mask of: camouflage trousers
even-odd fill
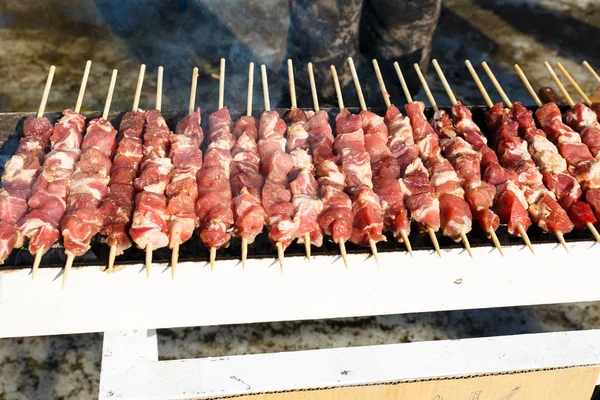
[[[418,63],[425,69],[430,59],[432,38],[440,13],[440,0],[290,0],[291,22],[287,45],[287,58],[293,59],[297,78],[298,93],[301,99],[310,99],[307,75],[307,63],[312,61],[319,95],[330,102],[335,102],[335,93],[329,65],[334,65],[344,88],[344,95],[347,105],[358,105],[352,81],[346,57],[352,56],[356,65],[368,105],[382,105],[383,101],[371,63],[372,58],[377,58],[390,94],[393,88],[399,88],[398,80],[392,62],[398,61],[413,93],[419,87],[413,64]],[[281,72],[287,77],[287,67],[282,65]],[[391,99],[397,103],[404,103],[404,98]]]

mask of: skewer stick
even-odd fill
[[[336,69],[334,65],[331,65],[330,68],[331,70],[337,97],[338,99],[338,106],[341,112],[342,111],[346,108],[345,107],[340,84]]]
[[[248,73],[249,77],[248,82],[247,107],[247,116],[251,116],[252,112],[253,91],[254,79],[254,63],[250,61]],[[245,264],[247,259],[248,247],[248,238],[242,238],[241,245],[241,259],[242,269],[245,269]]]
[[[40,118],[43,116],[47,102],[54,75],[56,69],[54,65],[52,65],[49,70],[42,97],[42,99],[38,110],[37,117]]]
[[[198,68],[196,66],[194,69],[193,67],[192,79],[190,95],[188,111],[188,115],[190,115],[194,113],[197,89],[197,83],[199,72]]]
[[[291,108],[297,108],[297,102],[295,84],[294,75],[293,64],[291,59],[287,59],[288,76],[288,80],[290,91]]]
[[[264,106],[266,111],[271,111],[270,104],[269,94],[268,87],[268,81],[266,67],[263,63],[261,66],[261,73],[263,89],[264,102]],[[283,272],[284,252],[283,245],[281,242],[277,242],[276,245],[281,272]]]
[[[261,66],[261,73],[263,90],[264,102],[264,107],[266,111],[270,111],[271,110],[270,103],[268,85],[266,67],[263,63]]]
[[[388,108],[391,106],[391,102],[389,93],[385,85],[378,63],[376,59],[373,59],[372,61],[376,75],[385,103]],[[413,256],[412,247],[410,242],[406,230],[400,231],[401,239],[404,243],[411,257]]]
[[[518,230],[520,235],[524,241],[526,245],[532,253],[533,254],[535,254],[534,250],[532,246],[529,238],[526,232],[522,226],[518,224],[517,228]]]
[[[452,104],[456,104],[457,100],[452,91],[443,72],[436,59],[432,59],[432,63],[444,87],[448,93],[448,95],[452,103]]]
[[[320,109],[319,104],[318,97],[314,75],[314,72],[312,63],[308,63],[308,71],[311,91],[314,109],[318,113]],[[337,83],[335,88],[341,107],[343,107],[343,103],[341,91],[339,86],[339,82],[337,79],[337,74],[333,65],[331,66],[332,74],[334,77],[334,83]],[[345,246],[345,242],[342,240],[338,240],[338,244],[340,251],[341,256],[343,260],[345,267],[348,268],[347,255]]]
[[[219,89],[218,108],[219,110],[223,108],[224,104],[224,98],[225,68],[225,64],[226,62],[224,58],[221,58],[220,63],[219,85]]]
[[[514,67],[516,71],[523,83],[526,87],[530,95],[538,107],[541,107],[543,104],[539,97],[533,88],[531,84],[526,76],[518,64],[514,64]]]
[[[413,101],[413,100],[402,72],[398,63],[399,62],[394,62],[394,64],[393,64],[400,82],[403,91],[406,99],[408,103],[414,102]]]
[[[162,66],[159,66],[158,69],[157,81],[156,102],[156,110],[161,111],[162,105],[162,94],[163,78],[163,74],[164,70]]]
[[[376,59],[373,59],[372,61],[375,72],[382,95],[384,99],[384,103],[388,109],[391,105],[390,95],[388,92],[379,67],[378,63]]]
[[[362,90],[355,67],[352,57],[348,57],[348,61],[355,86],[361,107],[362,111],[367,110],[366,104]],[[373,239],[369,238],[369,243],[374,259],[378,266],[379,266],[378,256],[378,252],[377,248],[376,243]]]
[[[217,249],[215,247],[211,247],[210,250],[209,262],[211,271],[213,271],[216,258],[216,253]]]
[[[88,79],[91,66],[91,61],[87,60],[86,64],[77,100],[74,112],[78,113],[81,107]],[[41,263],[42,258],[44,254],[42,251],[38,251],[35,255],[34,261],[32,267],[32,279],[34,279],[37,272]],[[53,65],[50,70],[46,84],[48,90],[48,94],[45,87],[44,94],[42,100],[44,103],[44,107],[45,109],[45,102],[47,99],[52,80],[51,73],[53,77],[55,69]],[[43,116],[44,109],[41,109],[41,115],[38,114],[38,117]],[[45,95],[46,100],[43,99]]]
[[[563,96],[566,100],[569,106],[573,107],[575,104],[573,100],[568,92],[554,71],[552,67],[547,60],[546,62],[545,60],[544,65],[548,71],[555,83],[559,88]]]
[[[560,62],[557,62],[556,65],[557,67],[563,75],[570,83],[585,102],[588,106],[592,106],[592,102],[591,100],[582,89],[574,79],[572,76],[564,67]]]
[[[434,109],[437,113],[438,109],[435,100],[431,92],[427,82],[422,72],[418,63],[414,63],[414,67],[428,98]],[[453,104],[457,102],[457,101],[444,76],[442,80],[440,76],[443,83]],[[472,258],[472,253],[470,248],[470,244],[465,234],[461,233],[460,237],[471,258]],[[436,71],[443,76],[443,72],[441,70],[438,64]],[[436,63],[433,65],[437,65],[437,61]]]
[[[138,110],[141,93],[142,88],[145,74],[146,66],[145,64],[141,64],[140,69],[138,76],[138,79],[132,107],[132,111],[134,111]]]
[[[254,63],[250,61],[249,68],[249,79],[248,83],[247,104],[247,111],[246,115],[251,117],[252,113],[253,92],[254,82]]]
[[[109,87],[106,100],[105,105],[102,116],[102,119],[107,120],[111,104],[118,71],[114,68],[113,70]]]
[[[489,78],[492,82],[497,91],[500,95],[503,101],[508,108],[512,108],[512,103],[498,81],[488,65],[485,61],[482,64],[482,65],[485,71]]]
[[[470,61],[466,59],[465,63],[471,75],[484,99],[485,102],[488,107],[489,108],[493,108],[494,104],[489,95],[487,91],[484,87],[481,80],[476,72],[473,67]]]
[[[150,270],[152,263],[153,250],[153,246],[151,242],[146,246],[145,253],[145,265],[147,278],[149,278],[150,274]]]
[[[132,107],[132,111],[136,111],[139,107],[139,102],[141,94],[145,72],[146,67],[145,64],[141,64],[139,73],[138,77],[135,94],[134,95],[134,99]],[[116,257],[117,248],[115,244],[110,247],[108,263],[108,274],[110,275],[113,271],[114,264]]]
[[[80,111],[84,96],[91,66],[92,63],[89,59],[86,63],[86,64],[83,77],[75,107],[74,111],[75,113],[79,113]]]
[[[66,252],[67,258],[65,265],[65,269],[64,270],[62,283],[61,290],[64,290],[68,277],[72,268],[72,265],[75,257],[74,254],[70,253],[71,252]]]
[[[292,60],[288,59],[287,63],[288,71],[288,79],[290,92],[291,104],[292,108],[297,108],[297,102],[295,86],[294,73]],[[306,257],[309,262],[311,261],[311,244],[310,233],[306,233],[303,238],[305,250]]]
[[[586,224],[588,228],[593,235],[597,242],[600,243],[600,235],[593,224],[591,222],[587,222],[587,224]]]
[[[584,66],[593,77],[599,82],[600,82],[600,76],[591,66],[587,61],[583,61],[583,63],[582,63]]]
[[[314,76],[314,72],[312,62],[308,64],[308,71],[312,97],[314,109],[315,113],[318,113],[320,110],[317,91],[316,90],[316,85]]]
[[[416,72],[424,90],[435,112],[436,112],[440,111],[427,83],[418,63],[415,63],[414,66]],[[451,91],[450,93],[449,91],[449,97],[450,95]]]
[[[558,232],[557,231],[556,235],[559,241],[562,245],[566,252],[569,253],[569,250],[566,243],[562,233]]]
[[[357,94],[359,98],[359,102],[362,110],[367,110],[367,108],[366,104],[362,90],[355,67],[352,57],[348,57],[348,61],[350,68],[353,80],[356,88]]]
[[[412,103],[413,99],[411,95],[407,85],[403,74],[397,61],[394,65],[397,75],[403,90],[405,96],[408,103]],[[427,230],[431,241],[437,254],[441,259],[441,253],[440,246],[434,231],[428,227]],[[418,74],[421,72],[418,68],[417,72]],[[433,108],[437,110],[437,105]],[[412,252],[412,249],[408,251]]]

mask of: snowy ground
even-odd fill
[[[225,7],[217,0],[207,0],[202,11],[158,10],[152,6],[157,1],[129,2],[130,11],[144,14],[143,24],[134,25],[117,9],[115,0],[78,0],[69,2],[69,8],[59,1],[9,0],[0,5],[0,74],[2,81],[0,92],[0,111],[36,110],[48,64],[55,63],[58,68],[48,110],[59,110],[74,103],[84,61],[91,57],[94,63],[84,105],[85,109],[101,109],[111,68],[119,68],[119,81],[113,102],[114,108],[126,109],[130,107],[138,64],[148,63],[148,73],[142,99],[143,108],[153,104],[155,67],[162,63],[166,68],[164,108],[185,108],[188,76],[193,64],[201,67],[199,104],[204,107],[214,107],[217,84],[214,78],[219,57],[227,56],[230,61],[228,96],[233,106],[241,106],[245,97],[235,94],[244,84],[245,63],[251,58],[277,69],[282,59],[289,16],[285,0],[238,0],[227,3],[244,5],[244,13],[235,7]],[[487,60],[512,99],[530,103],[530,98],[511,68],[514,63],[519,63],[537,87],[552,84],[542,65],[543,60],[561,61],[589,93],[597,86],[580,64],[583,59],[600,68],[600,11],[594,0],[572,0],[559,2],[547,0],[451,0],[445,1],[440,24],[435,34],[433,56],[438,59],[458,97],[473,105],[482,101],[463,63],[468,57],[482,74],[479,62]],[[594,303],[528,307],[333,320],[165,330],[160,332],[159,352],[164,359],[378,344],[440,339],[486,336],[555,330],[600,328],[600,306]],[[0,340],[0,399],[69,399],[88,398],[97,396],[102,340],[102,334]],[[448,100],[430,69],[428,76],[439,103],[447,104]],[[211,21],[215,17],[222,18],[223,24],[205,26],[197,21]],[[211,34],[222,36],[224,44],[211,44]],[[160,18],[169,22],[164,30],[155,29]],[[496,96],[486,77],[484,82],[497,101]],[[399,93],[392,93],[393,98],[403,99]]]

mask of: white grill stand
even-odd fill
[[[171,281],[169,266],[156,264],[147,280],[142,265],[129,265],[109,276],[98,267],[73,268],[66,290],[60,290],[60,269],[41,268],[33,282],[28,270],[0,271],[0,337],[105,332],[100,398],[138,398],[171,399],[252,393],[264,391],[362,384],[459,375],[600,364],[600,331],[584,331],[337,349],[159,362],[155,329],[160,328],[331,318],[591,301],[600,301],[600,269],[595,261],[600,255],[600,247],[589,242],[569,243],[570,255],[558,245],[535,245],[535,256],[522,246],[505,248],[504,259],[492,248],[475,248],[473,261],[462,249],[444,251],[442,260],[426,251],[416,252],[414,259],[403,253],[380,253],[380,268],[364,254],[349,256],[350,267],[346,270],[338,257],[315,256],[311,264],[300,258],[287,258],[283,275],[274,259],[249,260],[243,272],[238,261],[218,261],[212,273],[207,264],[182,263],[178,267],[176,279]]]

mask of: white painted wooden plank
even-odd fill
[[[0,337],[29,336],[70,333],[194,326],[375,315],[600,300],[600,269],[595,261],[600,255],[600,247],[585,243],[570,244],[570,255],[557,245],[536,245],[536,256],[522,247],[506,247],[504,259],[492,248],[476,248],[473,261],[461,250],[445,251],[442,260],[426,251],[416,252],[414,259],[403,253],[380,253],[380,267],[364,255],[350,255],[350,268],[346,270],[337,257],[315,257],[310,264],[302,258],[287,258],[283,274],[273,259],[249,260],[244,272],[237,261],[219,261],[212,273],[207,264],[184,263],[179,265],[175,280],[171,280],[169,267],[155,264],[150,278],[146,279],[142,265],[131,265],[109,276],[98,268],[75,268],[72,272],[66,289],[61,292],[60,270],[41,268],[33,282],[27,270],[0,272]]]
[[[100,400],[117,398],[138,399],[148,399],[150,366],[152,362],[158,362],[158,348],[156,330],[145,330],[104,332],[99,395]]]
[[[148,373],[149,388],[136,388],[142,394],[149,394],[150,399],[206,398],[214,396],[237,395],[273,391],[368,384],[420,379],[469,375],[600,364],[600,330],[535,334],[484,338],[346,348],[213,358],[155,362],[149,362]],[[124,396],[119,392],[113,392],[116,398],[139,398]]]

